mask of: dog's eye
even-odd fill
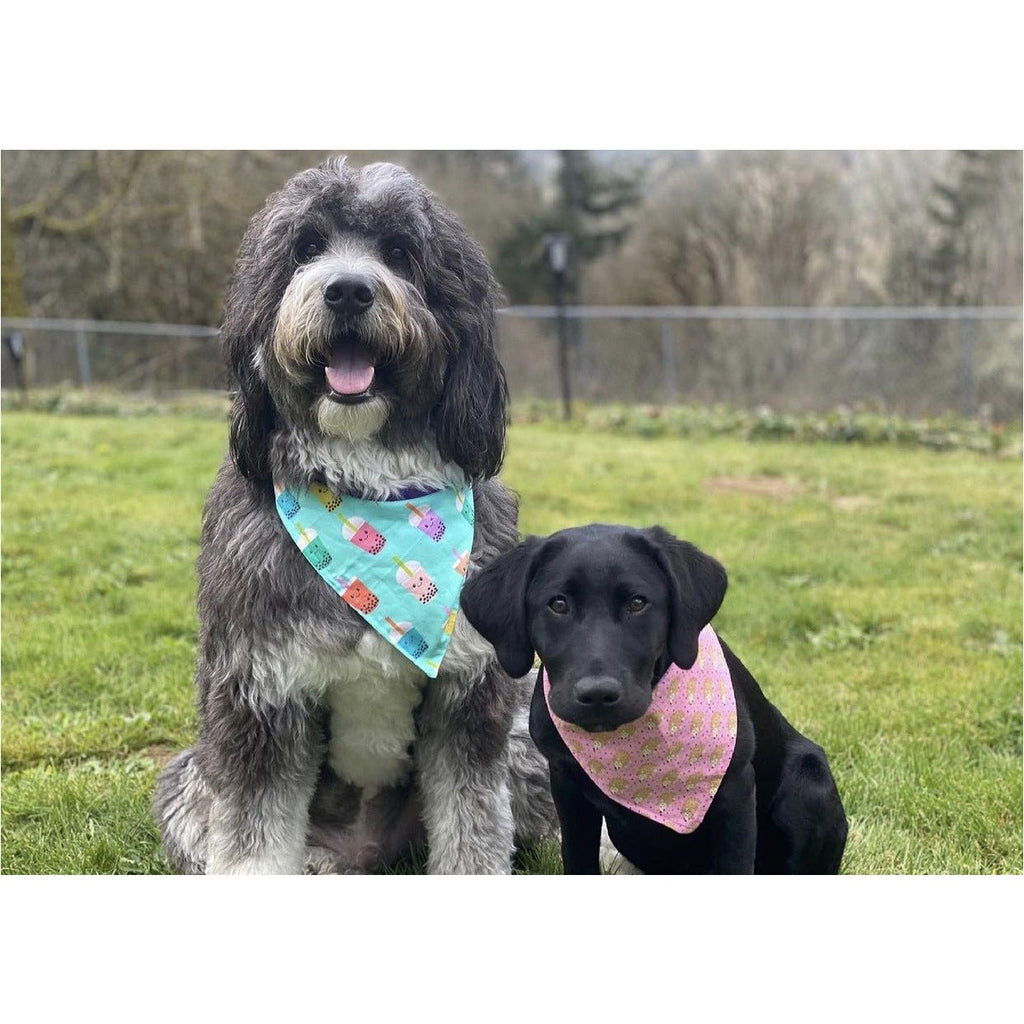
[[[640,595],[634,595],[629,601],[627,606],[630,613],[638,613],[642,611],[647,607],[648,603],[647,599]]]
[[[400,241],[391,240],[385,243],[383,250],[385,263],[399,272],[408,274],[411,268],[412,260],[411,254],[407,246]]]
[[[548,606],[551,611],[558,615],[563,615],[567,613],[569,608],[568,602],[562,595],[557,595],[548,602]]]
[[[323,240],[317,237],[305,236],[297,242],[295,249],[295,261],[301,264],[308,262],[318,256],[323,251],[324,245]]]
[[[388,264],[396,266],[406,266],[409,261],[409,255],[407,251],[403,246],[396,244],[391,244],[386,249],[385,259]]]

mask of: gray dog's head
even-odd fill
[[[252,219],[241,247],[222,329],[230,366],[238,383],[231,424],[231,451],[242,474],[260,482],[269,477],[268,440],[274,429],[293,427],[329,438],[363,439],[372,436],[393,447],[433,438],[442,457],[476,477],[496,474],[504,454],[508,389],[494,350],[496,284],[482,250],[431,193],[403,168],[379,162],[357,170],[334,158],[291,179]]]

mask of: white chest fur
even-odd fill
[[[375,632],[366,631],[354,651],[332,665],[334,680],[325,693],[330,710],[330,729],[329,764],[340,778],[365,788],[377,788],[398,783],[405,779],[412,767],[410,748],[415,738],[414,712],[421,699],[427,676]]]

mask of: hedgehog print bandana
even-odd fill
[[[379,633],[431,678],[436,678],[454,630],[473,541],[474,506],[472,489],[448,488],[412,498],[378,501],[336,494],[320,483],[305,490],[284,488],[275,482],[277,512],[291,537],[319,576]]]
[[[700,632],[697,660],[688,671],[673,664],[654,688],[651,706],[643,716],[612,731],[592,733],[558,718],[550,709],[548,678],[543,676],[545,698],[554,724],[580,766],[603,793],[624,807],[680,833],[691,833],[701,824],[715,796],[734,751],[737,725],[736,704],[731,678],[720,643],[709,624]]]

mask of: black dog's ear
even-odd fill
[[[699,633],[710,622],[721,606],[727,587],[727,575],[724,566],[689,543],[678,539],[659,526],[640,531],[641,541],[655,557],[670,584],[671,606],[671,619],[668,642],[669,653],[674,663],[684,669],[689,669],[697,658]]]
[[[270,468],[268,447],[269,437],[274,427],[274,406],[265,382],[252,362],[251,349],[244,339],[227,339],[226,344],[229,364],[238,384],[238,389],[234,395],[230,419],[229,442],[231,454],[240,473],[255,483],[270,482]]]
[[[463,587],[461,598],[461,608],[472,626],[494,647],[500,664],[512,678],[519,678],[528,673],[533,663],[534,651],[527,627],[526,608],[526,590],[542,540],[538,537],[528,537],[515,548],[498,557],[485,568],[470,576]]]

